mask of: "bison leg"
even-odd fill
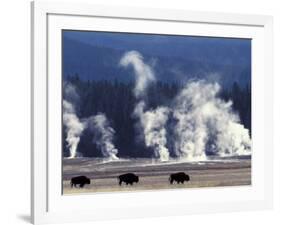
[[[119,184],[121,187],[122,183],[122,180],[119,180]]]
[[[170,178],[170,184],[174,184],[173,183],[174,180]]]

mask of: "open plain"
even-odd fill
[[[69,159],[63,159],[63,194],[89,193],[100,192],[130,191],[145,190],[169,189],[178,188],[196,188],[207,187],[230,186],[251,185],[251,160],[248,156],[244,158],[212,159],[212,160],[197,162],[190,162],[173,160],[166,162],[159,162],[154,159],[123,159],[116,161],[105,161],[102,159],[85,158]],[[81,175],[85,175],[91,179],[91,185],[85,185],[84,188],[71,188],[70,183],[70,178]],[[176,172],[184,172],[190,175],[190,181],[183,184],[169,184],[169,175]],[[132,185],[123,184],[119,187],[118,180],[118,176],[125,173],[134,173],[139,176],[139,182]]]

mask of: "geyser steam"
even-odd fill
[[[135,51],[130,51],[126,53],[123,56],[120,61],[120,65],[127,67],[132,64],[135,73],[136,79],[135,83],[134,94],[137,99],[142,99],[146,94],[146,90],[150,83],[155,81],[155,77],[153,72],[149,65],[148,65],[143,62],[143,58],[141,54],[139,52]]]
[[[230,156],[251,154],[251,141],[248,130],[240,122],[239,116],[232,109],[232,101],[227,102],[219,98],[220,86],[216,83],[207,82],[203,80],[195,81],[189,81],[180,92],[173,100],[170,108],[165,106],[159,106],[153,109],[149,109],[146,101],[147,97],[147,89],[156,80],[153,70],[148,64],[144,63],[142,55],[135,51],[131,51],[124,54],[120,61],[120,65],[124,67],[132,66],[135,76],[135,86],[133,92],[137,101],[132,115],[137,119],[137,130],[143,141],[146,146],[154,150],[154,155],[162,161],[168,161],[172,151],[178,158],[189,160],[203,160],[207,158],[209,154],[220,156]],[[85,119],[81,122],[76,114],[75,106],[79,99],[74,87],[68,83],[64,83],[64,89],[63,112],[63,123],[66,128],[67,135],[66,139],[70,154],[70,158],[78,157],[77,149],[83,129],[89,128],[93,133],[93,141],[101,151],[104,157],[113,160],[117,159],[118,150],[113,143],[115,132],[111,125],[103,112]],[[166,147],[169,140],[170,150]]]
[[[73,105],[70,101],[76,101],[78,97],[74,87],[70,84],[65,82],[64,87],[64,95],[65,99],[63,101],[63,123],[66,128],[66,132],[67,136],[66,139],[69,150],[70,155],[69,158],[73,158],[77,157],[78,153],[77,152],[77,147],[79,143],[80,139],[80,137],[84,129],[84,126],[80,121],[76,114],[75,109]]]
[[[221,156],[250,154],[251,150],[251,141],[248,130],[240,122],[239,116],[232,111],[232,101],[225,102],[217,96],[221,87],[216,83],[208,83],[205,81],[189,81],[174,100],[171,108],[161,106],[153,110],[148,110],[145,100],[147,89],[151,83],[155,81],[155,76],[150,66],[144,63],[142,55],[135,51],[129,51],[121,59],[120,64],[125,67],[132,66],[136,77],[134,94],[138,102],[134,108],[133,116],[139,120],[138,131],[141,134],[146,146],[154,149],[155,156],[160,158],[160,160],[164,161],[169,159],[169,151],[166,146],[167,144],[167,122],[170,117],[174,122],[169,127],[171,135],[170,137],[173,146],[172,148],[176,156],[189,160],[204,160],[210,154]]]
[[[119,158],[116,156],[118,152],[113,143],[114,136],[115,132],[114,130],[110,125],[106,117],[103,113],[99,113],[98,115],[92,116],[87,119],[87,125],[93,133],[94,134],[93,139],[93,140],[97,146],[101,151],[104,157],[105,157],[111,160],[115,160]]]
[[[120,65],[127,67],[131,65],[133,67],[136,78],[135,83],[134,94],[138,102],[135,107],[133,114],[139,121],[138,127],[138,131],[142,136],[146,146],[153,148],[155,156],[160,158],[161,161],[165,161],[169,159],[169,152],[166,146],[167,141],[166,136],[166,124],[168,117],[169,113],[169,109],[165,107],[159,107],[154,110],[146,110],[146,104],[145,100],[146,94],[147,89],[150,84],[155,81],[155,76],[151,67],[143,62],[143,57],[139,52],[135,51],[129,51],[122,57],[120,61]]]
[[[106,157],[112,160],[115,159],[119,159],[116,155],[118,152],[113,143],[114,136],[115,132],[113,128],[111,128],[107,119],[105,115],[101,113],[82,120],[82,123],[76,114],[74,104],[79,102],[79,96],[76,91],[75,87],[69,83],[64,83],[64,87],[63,114],[63,123],[66,128],[67,135],[66,139],[70,154],[69,158],[74,158],[81,154],[77,152],[77,147],[80,141],[80,137],[84,129],[88,128],[92,131],[94,135],[93,140],[101,151],[104,157]]]
[[[197,159],[202,159],[206,158],[206,151],[213,154],[221,156],[232,155],[250,154],[251,146],[251,142],[248,130],[241,125],[239,120],[239,116],[232,111],[232,101],[226,102],[217,97],[220,87],[217,83],[207,83],[204,81],[194,81],[192,82],[188,82],[184,88],[176,98],[173,111],[173,116],[177,122],[173,129],[174,135],[174,151],[177,156],[192,160]]]
[[[161,160],[161,161],[165,161],[169,160],[169,152],[167,148],[166,147],[167,141],[166,136],[167,134],[165,126],[167,122],[170,110],[166,107],[159,107],[154,110],[144,111],[145,103],[142,101],[136,105],[134,112],[134,116],[138,117],[139,119],[140,124],[143,130],[144,137],[145,143],[147,147],[152,147],[154,150],[155,156]]]

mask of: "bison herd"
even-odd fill
[[[133,185],[133,183],[138,183],[139,181],[139,177],[133,173],[128,173],[118,176],[118,182],[121,187],[122,183]],[[170,184],[172,184],[175,182],[179,184],[180,183],[188,182],[190,179],[189,175],[183,172],[177,172],[179,173],[174,173],[170,175],[169,180]],[[90,184],[91,182],[89,178],[85,176],[76,176],[78,177],[73,177],[70,182],[71,186],[72,187],[76,187],[83,188],[86,184]]]

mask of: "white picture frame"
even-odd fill
[[[117,7],[77,3],[37,1],[32,3],[32,125],[32,180],[31,217],[34,224],[129,218],[161,216],[174,216],[192,213],[223,212],[230,211],[264,209],[272,208],[273,202],[273,73],[272,16],[230,14],[226,13],[194,12],[179,10],[172,10],[124,7]],[[254,134],[253,141],[253,148],[252,185],[248,187],[208,188],[202,190],[188,189],[173,191],[150,191],[131,193],[107,193],[92,195],[62,196],[60,182],[61,152],[55,151],[60,140],[55,138],[61,133],[57,124],[61,124],[57,115],[61,114],[60,99],[61,88],[60,61],[60,45],[59,33],[61,29],[77,29],[92,29],[126,31],[142,32],[171,33],[207,36],[243,37],[252,38],[254,44],[252,54],[253,58],[252,65],[252,91],[252,117]]]

